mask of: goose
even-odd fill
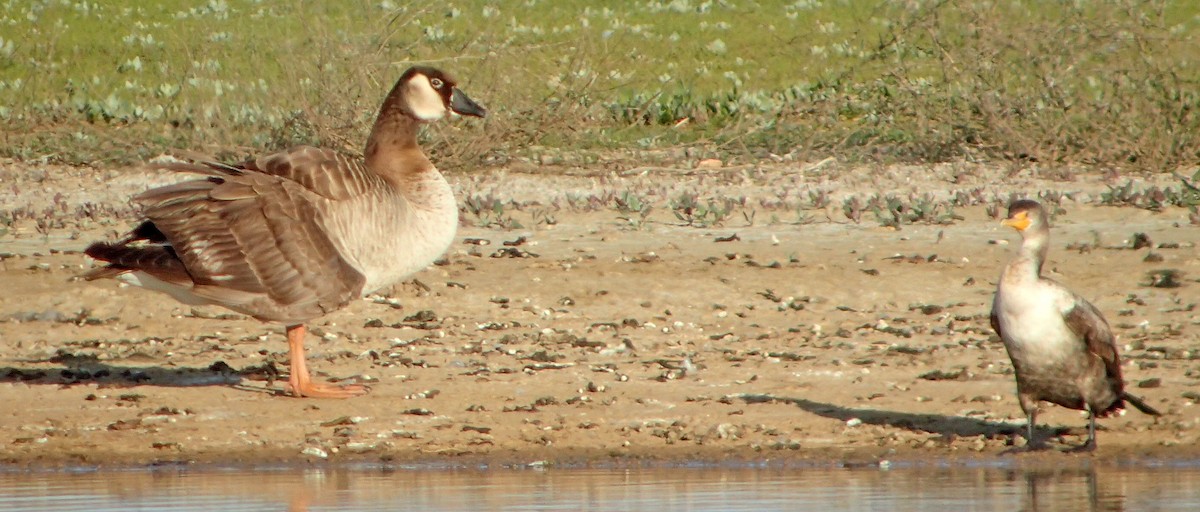
[[[1031,450],[1047,448],[1042,440],[1035,440],[1034,430],[1040,402],[1045,401],[1067,408],[1085,411],[1089,414],[1088,440],[1073,450],[1090,451],[1096,448],[1095,419],[1122,413],[1127,402],[1146,414],[1159,417],[1161,413],[1124,389],[1116,341],[1105,318],[1096,307],[1058,282],[1042,276],[1041,271],[1048,252],[1049,224],[1047,212],[1037,201],[1017,200],[1009,206],[1007,218],[1001,224],[1018,230],[1023,240],[1016,256],[1002,271],[994,297],[990,318],[991,325],[1004,344],[1014,367],[1019,403],[1028,420],[1027,447]]]
[[[200,160],[162,164],[157,168],[196,175],[200,178],[148,190],[132,198],[142,208],[140,224],[120,241],[92,243],[84,253],[102,263],[81,276],[88,280],[111,278],[165,294],[188,305],[218,305],[262,321],[284,324],[289,347],[290,371],[288,390],[297,397],[346,398],[369,393],[367,385],[338,385],[313,381],[305,363],[306,323],[348,305],[351,301],[399,281],[429,265],[449,247],[458,226],[458,208],[449,184],[420,148],[417,137],[421,126],[452,114],[484,118],[486,110],[460,91],[451,75],[433,67],[416,66],[404,72],[383,101],[361,159],[347,157],[328,149],[300,146],[235,164]]]

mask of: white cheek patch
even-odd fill
[[[427,77],[419,75],[408,83],[407,87],[406,96],[410,109],[415,116],[424,121],[435,121],[445,116],[447,110],[442,98],[430,84]]]

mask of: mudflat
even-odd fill
[[[826,462],[1000,457],[1025,443],[1011,365],[987,319],[997,276],[1020,242],[1018,234],[999,225],[995,208],[1010,197],[1043,197],[1054,206],[1048,274],[1097,304],[1119,337],[1128,389],[1166,413],[1158,420],[1135,412],[1102,421],[1095,454],[1041,453],[1030,457],[1074,459],[1196,458],[1200,388],[1200,230],[1183,207],[1150,209],[1101,205],[1102,194],[1130,179],[1138,187],[1169,186],[1172,177],[1122,178],[1080,171],[1070,181],[1039,178],[1039,173],[977,166],[847,167],[834,163],[770,162],[653,168],[549,168],[527,165],[474,174],[448,174],[463,202],[499,204],[500,208],[465,209],[459,234],[444,260],[402,283],[310,324],[310,366],[319,378],[364,382],[374,389],[368,396],[345,400],[295,399],[281,394],[288,370],[282,326],[265,324],[219,308],[183,306],[160,294],[106,282],[73,279],[92,264],[81,252],[89,241],[118,235],[135,221],[126,199],[139,190],[184,178],[137,169],[47,168],[11,163],[0,166],[0,197],[8,210],[27,208],[0,239],[0,462],[18,466],[289,463],[316,461],[491,461],[518,464],[770,460]],[[936,200],[975,194],[941,222],[883,224],[869,211],[854,223],[842,209],[844,199],[890,193],[902,198],[928,194]],[[1081,413],[1047,405],[1039,420],[1060,449],[1084,440],[1086,419]],[[687,193],[700,200],[734,198],[735,212],[721,218],[689,219],[674,200]],[[655,207],[631,213],[630,196]],[[828,196],[801,206],[809,192]]]

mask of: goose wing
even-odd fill
[[[239,164],[235,167],[244,171],[272,175],[294,182],[311,192],[329,200],[344,200],[361,196],[383,185],[383,180],[379,175],[367,169],[362,160],[350,158],[331,150],[305,146],[298,146],[289,150],[268,155]]]
[[[378,180],[360,163],[321,149],[299,148],[231,166],[212,162],[168,164],[170,170],[204,174],[204,178],[152,189],[135,197],[147,221],[122,242],[89,246],[87,253],[110,264],[87,277],[105,277],[128,270],[140,270],[178,287],[189,288],[197,297],[267,320],[309,319],[342,307],[360,294],[366,278],[338,252],[322,213],[334,202],[362,195]]]

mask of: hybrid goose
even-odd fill
[[[1126,401],[1146,414],[1160,416],[1159,412],[1140,399],[1124,391],[1119,358],[1115,338],[1101,313],[1089,302],[1057,282],[1040,275],[1048,251],[1049,225],[1047,213],[1039,203],[1031,200],[1017,200],[1010,205],[1007,218],[1002,224],[1016,229],[1023,238],[1018,254],[1002,271],[990,315],[991,326],[1002,339],[1015,369],[1019,402],[1028,420],[1027,446],[1031,449],[1045,448],[1044,442],[1033,437],[1040,400],[1089,413],[1088,440],[1075,450],[1088,451],[1096,448],[1095,419],[1123,412]]]
[[[430,264],[450,246],[458,225],[458,209],[449,184],[421,150],[417,138],[420,126],[452,114],[483,117],[487,112],[457,88],[453,77],[431,67],[412,67],[401,76],[383,102],[360,161],[328,150],[301,146],[234,165],[205,161],[160,165],[167,170],[198,174],[201,178],[149,190],[132,199],[142,207],[143,222],[118,243],[94,242],[84,252],[107,265],[86,272],[85,279],[112,278],[167,294],[186,305],[219,305],[264,321],[285,324],[290,354],[289,391],[299,397],[347,398],[369,392],[363,385],[342,386],[312,381],[304,359],[305,323],[349,304],[352,300],[401,280]]]

